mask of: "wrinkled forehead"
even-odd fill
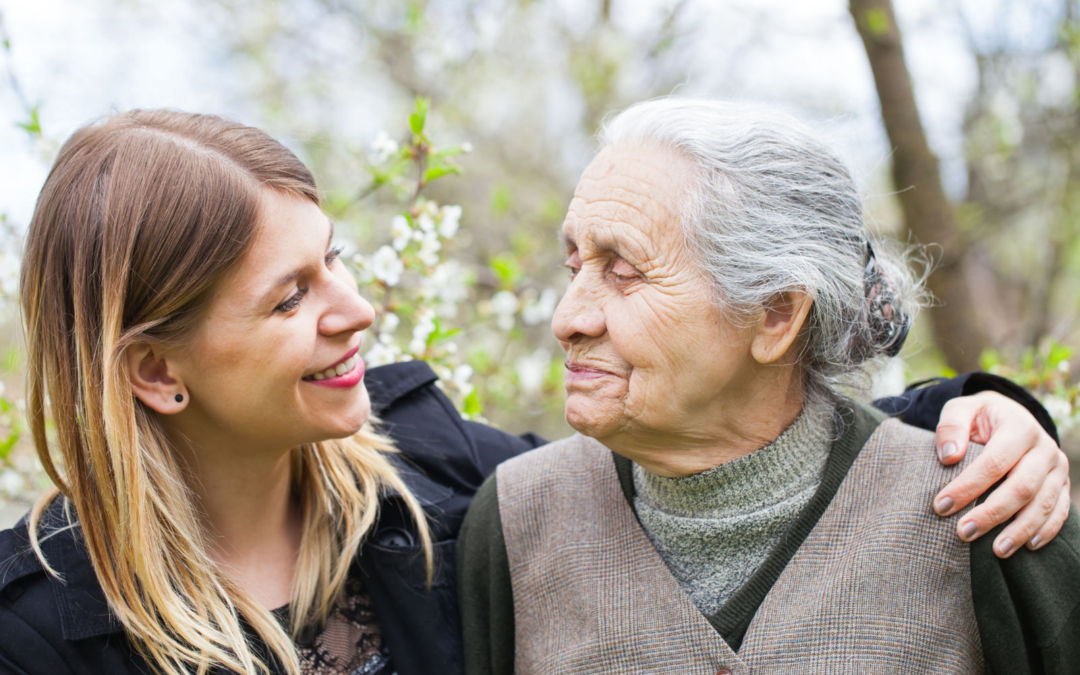
[[[617,144],[603,149],[586,168],[579,181],[562,227],[561,234],[564,245],[578,247],[588,244],[608,248],[624,238],[668,241],[674,235],[682,236],[681,221],[683,209],[694,175],[693,165],[682,154],[670,149],[648,145]]]

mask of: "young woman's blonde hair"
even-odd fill
[[[31,541],[46,568],[55,574],[39,545],[39,522],[45,508],[61,493],[69,523],[79,528],[108,604],[141,654],[162,673],[205,672],[214,666],[249,673],[281,669],[299,672],[292,638],[303,628],[325,620],[340,596],[351,564],[375,519],[379,496],[390,489],[401,494],[418,526],[430,575],[432,555],[426,519],[385,454],[394,448],[368,426],[352,438],[308,444],[292,450],[292,481],[302,509],[304,528],[291,601],[289,630],[225,576],[212,560],[204,521],[181,460],[171,447],[157,415],[133,396],[123,354],[136,341],[176,345],[189,334],[218,283],[253,241],[261,195],[267,190],[319,203],[313,176],[290,151],[261,131],[213,116],[167,111],[134,111],[112,116],[78,130],[62,148],[41,193],[30,227],[21,272],[21,295],[28,349],[28,417],[39,457],[57,489],[42,497],[30,515]],[[269,649],[260,649],[245,635],[245,621]],[[47,439],[46,420],[55,422],[55,443]]]

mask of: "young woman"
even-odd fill
[[[337,257],[332,224],[320,210],[313,176],[293,154],[258,130],[211,116],[162,111],[136,111],[112,116],[80,130],[63,146],[43,189],[28,234],[21,289],[29,362],[28,412],[34,443],[55,487],[17,527],[0,533],[0,671],[22,673],[246,672],[333,673],[449,673],[462,671],[453,564],[454,539],[471,496],[497,463],[538,443],[460,420],[422,363],[388,366],[366,374],[358,352],[374,314]],[[1043,442],[1007,488],[1011,496],[1020,482],[1037,495],[1060,452]],[[1029,508],[1023,526],[1028,538],[1048,521]],[[1028,500],[1009,496],[1000,511],[1013,513]],[[937,418],[937,401],[911,410]],[[1038,428],[1025,413],[1012,430]],[[385,420],[381,434],[371,422],[372,410]],[[984,490],[996,477],[975,478]]]

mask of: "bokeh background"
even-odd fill
[[[556,234],[577,177],[593,152],[595,131],[605,115],[638,100],[669,93],[766,101],[811,122],[848,162],[863,188],[868,223],[881,236],[925,246],[934,263],[928,282],[938,303],[920,318],[912,340],[874,382],[878,394],[895,391],[906,381],[981,368],[994,370],[1034,389],[1061,426],[1075,468],[1077,447],[1080,254],[1080,1],[1069,0],[426,0],[0,0],[0,526],[12,523],[43,485],[22,421],[22,363],[15,294],[22,237],[52,156],[74,128],[112,111],[145,106],[218,113],[265,129],[297,152],[314,170],[363,287],[381,311],[368,362],[430,358],[463,411],[513,430],[562,435],[560,350],[545,326],[566,278]]]

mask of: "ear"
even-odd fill
[[[129,345],[124,352],[128,373],[133,394],[146,406],[161,414],[174,414],[183,410],[187,404],[186,392],[179,377],[174,373],[168,358],[163,353],[159,346],[143,342]]]
[[[813,296],[803,291],[787,291],[774,297],[763,310],[758,322],[751,344],[751,353],[756,362],[762,364],[775,363],[786,354],[798,336],[813,304]]]

